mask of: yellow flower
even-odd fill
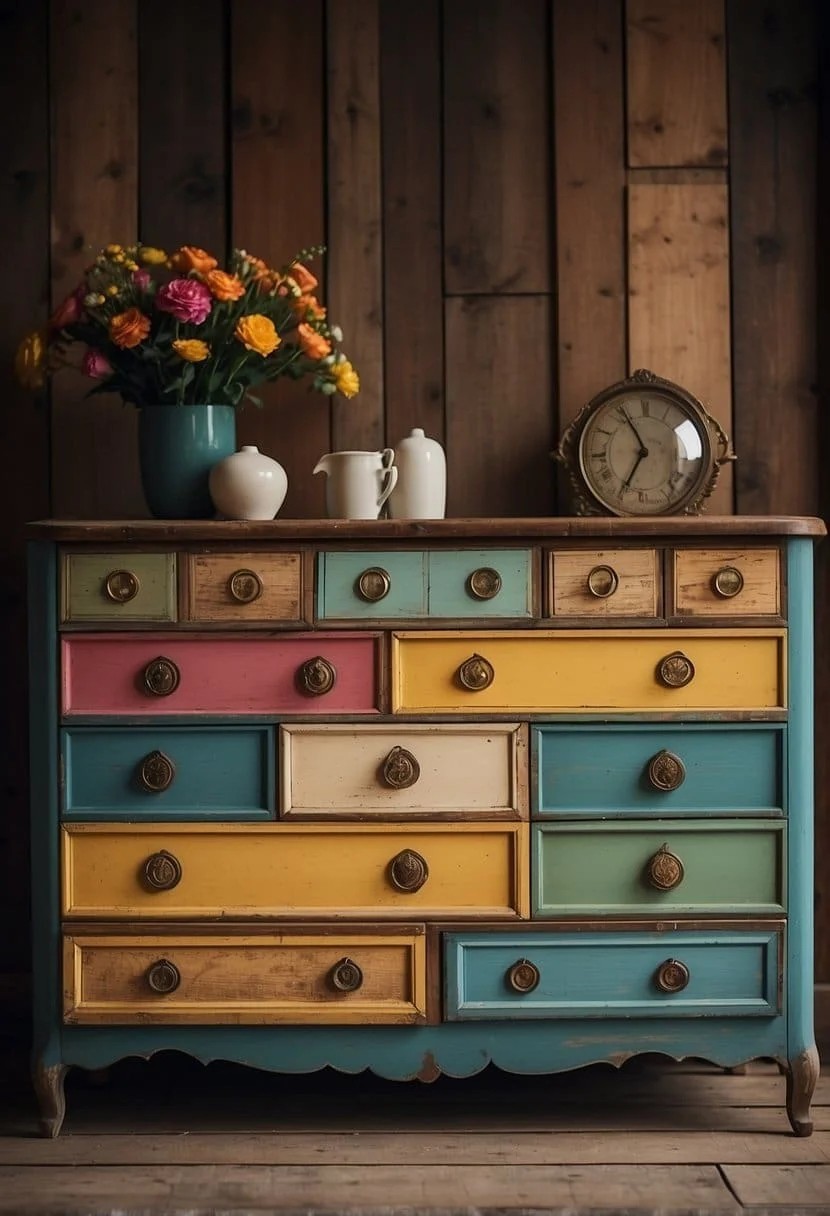
[[[45,366],[46,344],[43,331],[34,331],[25,337],[21,342],[17,350],[14,361],[16,377],[21,385],[29,389],[37,389],[42,387],[45,381]]]
[[[121,245],[117,244],[110,244],[106,246],[105,252],[108,254],[115,255],[121,253],[122,249]]]
[[[261,314],[252,314],[241,317],[234,331],[235,336],[247,349],[264,356],[270,355],[280,344],[281,340],[271,319]]]
[[[348,359],[334,365],[333,371],[337,390],[346,398],[352,398],[358,393],[360,386],[359,375]]]
[[[158,248],[152,247],[141,246],[138,251],[138,256],[143,263],[147,265],[159,265],[167,261],[167,255],[165,251]]]
[[[208,343],[198,339],[180,339],[172,343],[173,350],[184,360],[191,363],[198,363],[208,358],[211,352]]]
[[[114,284],[110,284],[106,289],[106,294],[110,296],[115,296],[119,294],[119,290],[118,286]]]

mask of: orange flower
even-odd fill
[[[309,358],[316,359],[322,359],[331,352],[331,345],[329,341],[307,324],[298,324],[297,331],[300,347]]]
[[[280,345],[281,340],[271,319],[261,314],[249,314],[239,319],[234,332],[236,338],[249,350],[259,354],[264,357],[269,355]]]
[[[122,348],[132,348],[140,344],[148,335],[150,331],[150,320],[137,307],[131,307],[124,312],[111,318],[109,325],[109,335],[114,344]]]
[[[213,270],[218,264],[216,259],[199,247],[184,245],[177,250],[169,259],[172,267],[185,274],[192,270],[203,273]]]
[[[238,277],[214,268],[203,275],[203,281],[217,300],[224,301],[231,301],[239,299],[245,292],[245,286]]]
[[[326,314],[326,310],[313,295],[302,295],[294,300],[291,305],[294,312],[299,316],[304,319],[310,316],[314,320],[320,320],[325,318]]]
[[[318,281],[314,275],[300,262],[294,262],[288,272],[300,288],[303,295],[311,293],[318,285]]]

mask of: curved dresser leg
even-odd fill
[[[814,1044],[788,1063],[786,1100],[789,1120],[796,1135],[803,1137],[810,1136],[813,1131],[813,1123],[810,1114],[811,1101],[818,1080],[820,1067],[818,1052]]]
[[[42,1135],[52,1138],[59,1136],[65,1115],[65,1103],[64,1082],[68,1067],[62,1064],[46,1066],[39,1062],[33,1068],[33,1083],[40,1110],[40,1123]]]

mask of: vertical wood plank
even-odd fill
[[[627,110],[629,162],[631,166],[665,166],[724,165],[727,160],[725,0],[626,0],[627,20]]]
[[[232,121],[232,242],[279,268],[306,246],[325,243],[323,0],[310,0],[301,7],[284,0],[247,0],[231,5]],[[280,517],[321,517],[324,513],[322,479],[311,477],[315,462],[330,446],[330,407],[326,398],[309,390],[307,383],[282,380],[255,390],[265,403],[261,411],[249,403],[238,412],[238,443],[255,445],[282,463],[288,475],[288,492]],[[316,261],[311,268],[321,282],[322,299],[322,262]],[[350,316],[340,322],[351,339]],[[342,317],[329,305],[329,317],[337,322]]]
[[[445,203],[445,281],[447,294],[548,292],[551,285],[550,184],[551,166],[548,8],[543,0],[521,0],[520,8],[511,0],[454,0],[444,5]]]
[[[731,390],[729,259],[726,186],[704,184],[648,184],[629,187],[629,357],[631,369],[643,367],[682,385],[699,398],[729,435],[732,427]],[[732,467],[725,465],[706,509],[714,514],[732,512]]]
[[[383,298],[379,50],[379,0],[352,0],[346,5],[338,0],[327,0],[328,160],[328,212],[330,255],[329,260],[331,314],[341,322],[346,336],[344,346],[361,375],[361,393],[349,402],[333,397],[333,442],[337,449],[375,450],[383,446],[384,428]]]
[[[550,338],[551,308],[547,296],[517,297],[457,296],[446,300],[448,514],[456,516],[497,516],[546,515],[552,512],[553,482],[549,456],[553,441],[551,343]]]
[[[136,0],[53,0],[51,11],[51,93],[52,303],[56,305],[76,287],[91,255],[108,242],[129,242],[137,237],[137,75]],[[52,397],[52,464],[53,512],[68,517],[125,517],[147,515],[140,487],[136,432],[137,412],[113,396],[83,399],[91,384],[78,373],[68,370],[54,380]]]
[[[443,309],[442,290],[440,0],[426,0],[418,5],[381,4],[381,100],[383,160],[383,191],[385,424],[387,440],[393,445],[417,425],[440,442],[444,440]]]

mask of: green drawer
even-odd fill
[[[72,552],[61,555],[61,621],[68,623],[97,622],[174,622],[177,618],[176,554],[169,552],[108,551],[104,552]]]

